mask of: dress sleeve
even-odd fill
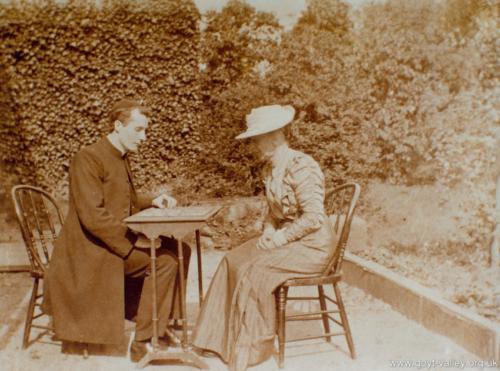
[[[102,164],[90,153],[86,151],[80,151],[74,156],[70,169],[70,184],[72,195],[77,213],[80,221],[86,230],[106,244],[112,251],[122,257],[126,257],[133,247],[132,243],[126,238],[127,226],[111,214],[104,206],[104,197],[101,176],[101,172]]]
[[[298,203],[299,217],[281,231],[287,243],[297,240],[321,228],[324,220],[324,176],[318,164],[309,156],[302,155],[293,159],[289,172],[292,187],[295,193],[295,197]]]

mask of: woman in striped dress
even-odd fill
[[[232,371],[241,371],[268,358],[274,352],[275,326],[275,305],[274,290],[287,279],[319,273],[324,269],[330,252],[334,237],[330,222],[324,211],[324,176],[317,162],[311,157],[301,152],[289,148],[282,129],[292,121],[295,113],[293,107],[274,105],[255,108],[246,117],[248,129],[236,139],[251,138],[268,165],[264,171],[264,177],[268,210],[262,237],[250,240],[229,252],[220,263],[202,306],[193,337],[193,345],[198,348],[214,352],[224,360]]]

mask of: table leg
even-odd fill
[[[156,238],[150,238],[151,245],[150,246],[151,264],[151,268],[152,288],[153,292],[152,297],[153,302],[152,305],[152,316],[153,336],[151,342],[154,350],[158,349],[159,345],[158,340],[158,319],[157,296],[157,276],[156,267],[157,269],[156,262],[156,245],[155,247]]]
[[[201,307],[203,299],[203,286],[202,265],[202,257],[201,246],[200,235],[200,231],[198,228],[195,233],[196,233],[196,242],[197,256],[198,278],[199,303],[200,308]]]
[[[172,352],[168,350],[160,350],[158,343],[158,324],[157,301],[156,249],[155,244],[156,238],[151,238],[151,274],[153,290],[153,317],[152,322],[153,327],[152,350],[147,352],[145,356],[139,361],[136,367],[140,369],[152,362],[160,360],[165,360],[178,361],[184,363],[189,363],[200,369],[209,369],[208,365],[195,354],[191,350],[187,349],[188,345],[187,338],[186,302],[185,297],[186,288],[184,276],[184,261],[182,245],[182,240],[178,239],[178,252],[179,266],[180,284],[181,322],[183,329],[183,335],[182,344],[183,350],[180,352]]]
[[[186,284],[185,280],[183,248],[182,243],[182,239],[178,239],[177,241],[179,268],[180,295],[181,311],[181,316],[180,320],[182,324],[182,329],[183,333],[182,344],[183,348],[186,348],[188,343],[187,334],[187,320],[186,297]]]

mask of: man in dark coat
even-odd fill
[[[131,348],[131,359],[136,362],[146,353],[146,344],[152,336],[152,285],[150,275],[150,260],[149,249],[136,246],[137,236],[128,229],[122,220],[140,209],[153,206],[175,206],[175,198],[163,194],[154,199],[136,193],[132,180],[127,154],[137,150],[139,144],[146,139],[146,130],[148,126],[147,110],[134,100],[122,100],[113,107],[110,116],[114,131],[96,143],[83,148],[73,157],[70,168],[70,194],[68,215],[55,245],[46,282],[47,288],[44,306],[52,316],[56,334],[62,341],[96,344],[116,344],[122,342],[124,334],[125,300],[125,277],[140,278],[144,280],[137,311],[135,338]],[[172,239],[163,239],[157,254],[157,284],[160,337],[165,329],[172,310],[177,272],[176,241]],[[183,251],[188,263],[190,255],[190,248],[186,244]]]

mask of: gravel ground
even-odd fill
[[[0,300],[0,350],[4,348],[20,326],[24,323],[25,306],[27,305],[32,285],[32,280],[28,273],[2,273],[0,276],[0,291],[2,294],[2,300]]]
[[[314,369],[316,371],[338,370],[343,371],[374,371],[391,370],[399,368],[414,369],[481,369],[472,365],[482,361],[445,338],[435,334],[392,310],[387,304],[374,299],[358,289],[343,285],[342,287],[358,356],[356,360],[350,359],[344,338],[335,338],[333,345],[319,340],[289,345],[286,350],[285,371]],[[76,355],[61,354],[59,345],[53,345],[39,341],[34,343],[26,350],[20,350],[22,326],[19,326],[0,354],[0,369],[5,371],[58,370],[85,371],[134,370],[135,366],[126,358],[127,342],[115,348],[96,349],[89,359],[85,360],[80,356]],[[217,265],[224,253],[216,250],[204,251],[203,258],[205,292]],[[188,289],[188,310],[190,318],[194,319],[198,308],[196,264],[192,264]],[[288,333],[292,337],[306,332],[311,333],[320,330],[320,325],[309,322],[289,329]],[[277,370],[276,360],[272,358],[267,361],[249,369],[254,371]],[[205,358],[210,370],[227,370],[225,364],[216,358]],[[169,370],[196,370],[188,365],[169,365]],[[441,367],[437,362],[464,362],[464,368],[457,363],[457,367]],[[131,323],[127,323],[127,333],[130,338],[133,327]],[[149,369],[163,369],[166,365],[151,365]],[[412,363],[406,366],[395,364],[396,361],[406,361]],[[426,367],[423,361],[434,362],[434,366]],[[24,312],[18,314],[24,316]],[[42,341],[47,340],[45,336]]]

